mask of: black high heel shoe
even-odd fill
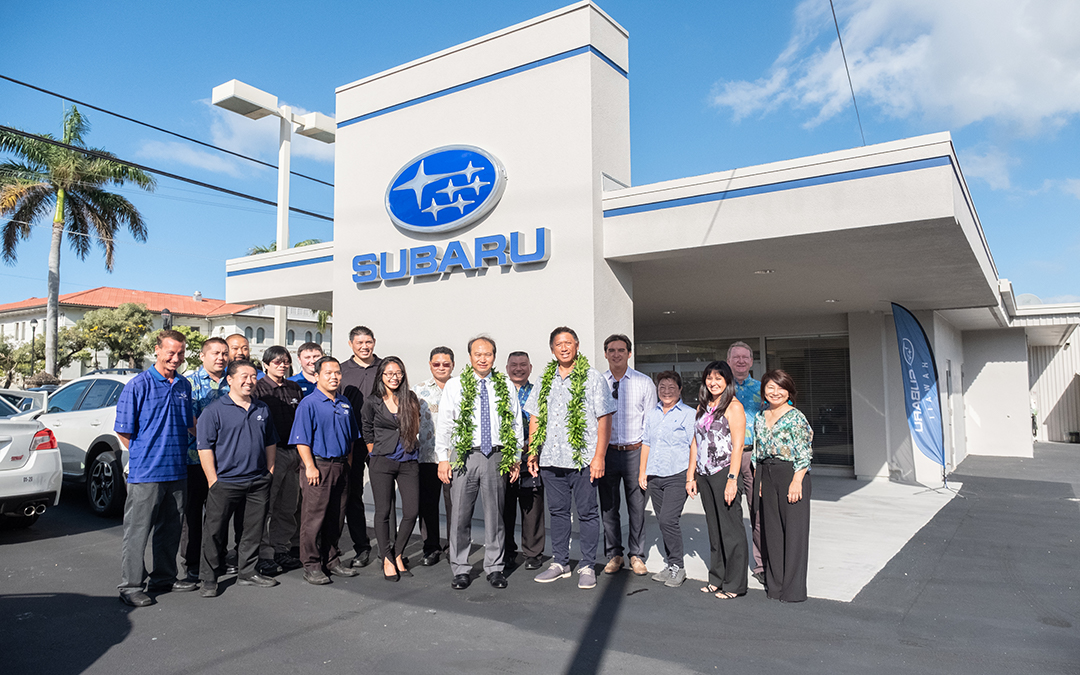
[[[399,581],[401,576],[397,571],[395,565],[395,574],[391,575],[386,574],[384,565],[384,579],[388,581],[395,582]]]

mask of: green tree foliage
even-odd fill
[[[94,242],[102,249],[106,269],[111,272],[114,266],[115,242],[119,232],[126,228],[137,241],[146,241],[146,228],[142,216],[128,198],[104,189],[131,183],[147,191],[153,191],[155,180],[149,174],[116,160],[104,150],[87,148],[84,138],[89,131],[89,123],[73,105],[65,112],[60,142],[93,151],[94,155],[57,146],[40,139],[0,130],[0,153],[8,153],[12,158],[0,163],[0,219],[7,219],[0,228],[3,258],[7,264],[16,264],[18,243],[29,238],[36,223],[51,222],[51,242],[48,263],[48,287],[44,358],[46,370],[54,374],[58,371],[59,266],[61,245],[65,234],[72,249],[80,260],[85,259]],[[46,133],[41,138],[54,139]]]
[[[0,380],[4,389],[10,387],[16,374],[21,375],[24,380],[35,374],[43,371],[45,340],[44,336],[36,335],[32,347],[29,341],[17,347],[13,345],[8,336],[0,337]],[[58,340],[58,368],[63,369],[76,361],[87,362],[91,356],[87,348],[86,339],[78,328],[65,327],[60,329]]]
[[[87,346],[91,349],[108,351],[109,368],[125,359],[134,368],[139,368],[143,359],[152,349],[152,343],[147,350],[146,336],[153,331],[152,321],[153,315],[143,304],[125,303],[115,309],[105,308],[90,311],[77,323],[76,328],[81,332]]]
[[[277,242],[275,241],[265,246],[257,245],[250,248],[247,255],[256,255],[265,253],[274,252],[277,250]],[[315,244],[322,243],[322,239],[311,239],[303,240],[293,245],[293,248],[303,247]]]
[[[185,366],[180,368],[181,372],[188,373],[192,372],[202,364],[201,355],[202,348],[208,338],[195,328],[180,325],[172,328],[178,332],[182,333],[186,338]],[[144,338],[145,343],[143,347],[144,353],[153,354],[156,344],[157,338],[161,330],[155,330]]]

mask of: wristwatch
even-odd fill
[[[727,477],[729,479],[727,480],[732,480],[736,479],[736,476],[733,474],[729,473]]]

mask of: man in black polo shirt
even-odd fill
[[[218,593],[217,577],[224,563],[230,517],[243,504],[245,516],[238,554],[238,584],[265,587],[277,586],[277,580],[256,573],[258,550],[265,521],[275,459],[277,436],[267,404],[251,397],[257,383],[257,372],[251,361],[232,361],[225,374],[230,388],[228,395],[220,397],[203,411],[197,429],[199,456],[209,487],[207,496],[200,573],[202,597],[215,597]]]
[[[302,500],[300,538],[301,560],[305,569],[304,578],[309,584],[322,585],[332,582],[325,572],[349,578],[359,573],[342,565],[338,546],[346,510],[346,498],[350,480],[349,465],[359,461],[360,430],[349,400],[338,394],[341,378],[340,363],[332,357],[323,357],[314,365],[318,380],[317,391],[303,399],[297,409],[289,441],[297,447],[304,468],[301,478]]]
[[[256,384],[253,396],[267,405],[270,410],[278,441],[275,456],[275,470],[269,496],[268,521],[263,533],[258,566],[259,574],[272,575],[302,567],[301,561],[289,554],[291,540],[296,531],[299,489],[299,455],[295,445],[287,445],[298,404],[304,395],[299,384],[287,378],[291,365],[291,356],[286,348],[274,345],[265,351],[262,359],[266,375]]]
[[[355,413],[359,425],[359,415],[365,398],[371,395],[375,384],[375,375],[381,360],[375,353],[375,339],[372,329],[361,325],[353,328],[349,334],[349,343],[353,356],[340,364],[341,376],[339,391],[347,398]],[[364,475],[367,458],[367,449],[361,442],[351,466],[346,516],[350,536],[353,541],[355,556],[349,565],[353,567],[363,567],[370,563],[371,544],[367,530],[364,500]]]

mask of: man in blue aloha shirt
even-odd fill
[[[727,352],[727,361],[734,375],[736,396],[744,408],[746,419],[745,447],[743,457],[751,457],[754,443],[754,418],[763,408],[760,382],[749,375],[754,362],[753,350],[747,343],[739,341],[730,345]],[[764,570],[760,550],[760,522],[758,516],[757,501],[754,491],[754,469],[752,461],[743,461],[740,472],[752,527],[753,575],[760,583],[764,583]]]
[[[203,511],[208,491],[207,480],[201,466],[196,445],[196,437],[193,433],[189,438],[187,457],[187,505],[181,538],[181,549],[189,581],[198,581],[202,546]],[[202,365],[187,377],[192,389],[192,411],[195,421],[208,405],[230,390],[224,375],[228,364],[229,347],[225,340],[219,337],[211,337],[203,344],[200,354]]]

